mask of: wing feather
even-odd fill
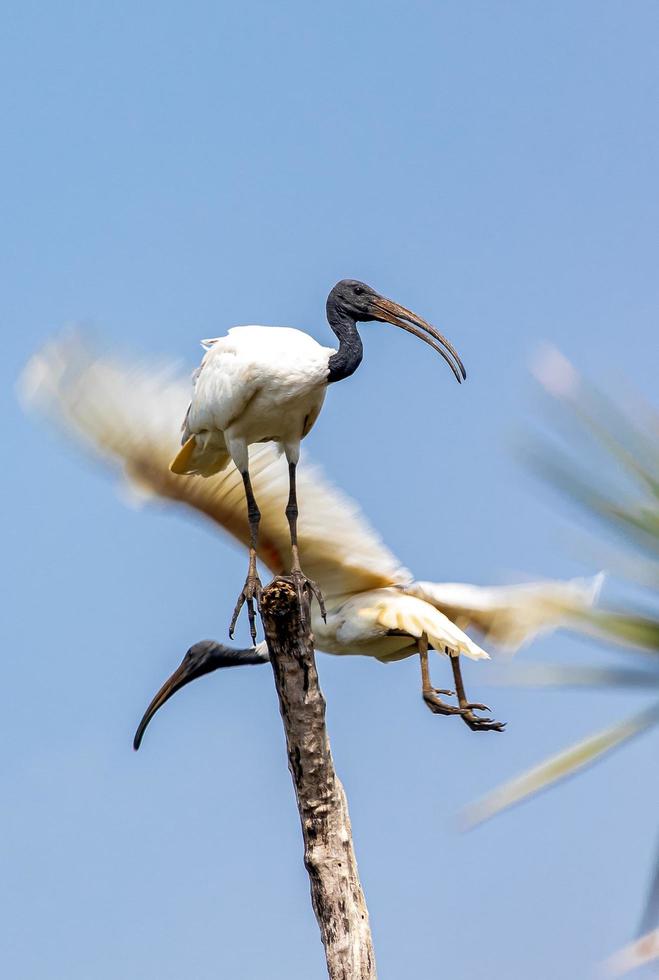
[[[566,581],[543,581],[512,586],[490,587],[453,583],[414,582],[404,591],[427,601],[443,612],[462,629],[476,628],[487,640],[512,653],[541,633],[564,625],[579,626],[578,616],[596,603],[604,577],[601,573],[590,579],[579,578]]]
[[[50,417],[104,461],[119,467],[139,496],[177,502],[205,515],[245,546],[249,540],[242,480],[233,463],[210,479],[173,475],[168,466],[180,443],[180,423],[189,400],[189,384],[171,364],[148,362],[140,364],[98,354],[77,334],[52,341],[28,363],[21,382],[23,401]],[[300,502],[299,537],[301,557],[306,573],[318,582],[326,598],[385,586],[409,584],[411,576],[372,529],[357,505],[328,482],[320,469],[304,458],[298,472],[298,494]],[[288,470],[272,445],[266,444],[250,450],[250,475],[262,516],[259,556],[275,574],[290,569],[290,542],[285,510],[288,493]]]

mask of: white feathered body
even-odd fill
[[[357,595],[331,597],[326,624],[314,609],[312,621],[315,640],[320,650],[339,655],[351,654],[373,656],[384,662],[403,659],[417,652],[417,642],[425,633],[432,649],[452,655],[465,655],[471,659],[489,659],[489,655],[458,627],[442,612],[428,602],[411,595],[402,587],[389,587],[361,592]]]
[[[247,447],[255,443],[276,442],[290,461],[298,462],[300,441],[310,430],[319,415],[326,392],[330,357],[334,351],[319,344],[307,334],[296,329],[281,327],[245,326],[231,328],[227,336],[201,342],[207,351],[195,376],[193,395],[183,428],[183,443],[194,437],[194,443],[180,467],[174,471],[208,476],[224,468],[231,458],[242,472],[247,466]]]

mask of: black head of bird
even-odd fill
[[[267,663],[269,658],[265,644],[245,649],[234,649],[212,640],[204,640],[196,643],[189,648],[179,666],[158,691],[150,703],[143,716],[137,729],[133,742],[133,749],[138,750],[147,727],[155,714],[176,692],[197,678],[221,668],[244,665]]]
[[[466,370],[455,348],[439,331],[420,316],[399,304],[378,294],[373,288],[360,281],[344,279],[337,283],[330,292],[326,305],[328,321],[341,341],[345,340],[351,329],[356,332],[355,323],[369,321],[387,322],[403,329],[427,343],[445,359],[459,383],[466,379]]]

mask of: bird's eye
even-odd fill
[[[364,291],[362,287],[357,285],[354,289],[355,294],[360,295],[362,295]]]

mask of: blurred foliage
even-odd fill
[[[619,397],[609,398],[584,382],[566,359],[556,351],[546,351],[534,373],[552,399],[553,424],[550,430],[537,433],[524,452],[533,469],[579,509],[581,527],[591,527],[594,550],[610,549],[608,562],[623,598],[582,613],[581,626],[619,654],[622,663],[617,667],[523,663],[509,675],[508,682],[543,687],[587,686],[659,695],[659,415],[646,406],[623,404]],[[647,708],[573,745],[500,786],[466,809],[463,820],[470,828],[598,762],[631,739],[659,725],[659,698]],[[657,861],[637,939],[609,962],[610,971],[620,976],[644,962],[659,959],[659,865]]]

